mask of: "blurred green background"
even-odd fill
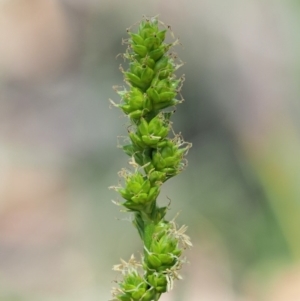
[[[108,99],[120,101],[111,86],[124,84],[119,65],[126,65],[118,54],[125,50],[120,41],[126,37],[126,28],[140,20],[143,15],[153,16],[159,14],[159,18],[170,25],[182,44],[175,49],[185,64],[177,73],[187,75],[182,92],[186,101],[178,107],[173,119],[175,131],[194,144],[188,156],[189,164],[187,170],[164,185],[159,200],[162,205],[171,201],[170,220],[179,212],[178,223],[187,224],[195,247],[187,254],[190,263],[183,270],[184,281],[176,283],[174,291],[164,296],[161,301],[291,301],[300,300],[300,122],[299,86],[300,66],[300,6],[298,1],[236,0],[161,0],[149,1],[125,0],[1,0],[0,5],[0,300],[9,301],[80,301],[109,300],[112,283],[118,277],[110,268],[122,258],[127,259],[134,251],[137,257],[142,248],[137,234],[130,222],[130,216],[122,213],[111,202],[118,195],[106,187],[118,183],[117,171],[128,165],[126,156],[117,146],[117,137],[126,134],[127,121],[117,109],[110,109]]]

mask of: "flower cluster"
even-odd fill
[[[134,33],[128,30],[130,38],[124,42],[129,45],[124,57],[129,63],[129,68],[125,71],[121,68],[129,89],[117,90],[122,102],[118,104],[112,102],[114,106],[119,107],[129,118],[132,125],[128,128],[129,144],[123,145],[124,152],[130,156],[134,171],[123,170],[119,173],[124,179],[124,185],[113,187],[125,200],[121,205],[128,211],[134,213],[134,223],[144,244],[144,253],[141,264],[132,257],[128,263],[124,261],[113,268],[122,272],[123,278],[113,290],[114,301],[157,301],[162,293],[170,290],[173,286],[173,281],[180,278],[178,271],[183,261],[181,257],[183,249],[191,245],[184,226],[177,230],[174,221],[170,222],[164,220],[167,208],[157,206],[157,198],[160,192],[160,188],[163,183],[183,170],[186,164],[184,157],[192,144],[184,142],[180,134],[169,137],[172,131],[170,118],[174,112],[167,109],[173,107],[183,100],[176,98],[180,90],[184,77],[176,78],[175,71],[181,66],[175,54],[169,53],[169,49],[176,43],[164,43],[168,28],[155,18],[144,18],[139,25],[138,32]]]

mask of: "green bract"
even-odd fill
[[[157,301],[162,293],[172,289],[173,281],[180,278],[178,272],[183,261],[181,257],[184,248],[191,246],[189,238],[185,233],[187,227],[183,226],[177,231],[174,221],[168,222],[165,218],[167,207],[158,207],[157,200],[161,186],[164,182],[181,172],[186,165],[185,155],[192,144],[184,142],[181,136],[174,134],[170,138],[172,131],[170,119],[174,111],[169,109],[180,103],[181,99],[177,97],[183,81],[183,77],[177,78],[174,72],[182,65],[177,63],[177,56],[168,52],[175,43],[164,43],[167,29],[155,16],[154,18],[144,18],[139,25],[137,32],[128,31],[129,37],[127,41],[129,47],[123,57],[128,61],[128,67],[126,71],[121,68],[125,81],[130,88],[117,91],[122,101],[118,104],[112,103],[123,111],[129,118],[131,124],[128,128],[128,134],[130,143],[123,146],[124,152],[129,156],[133,171],[122,170],[120,174],[124,179],[123,186],[114,187],[125,201],[118,203],[135,216],[133,221],[144,244],[144,255],[141,263],[137,263],[133,256],[128,263],[124,261],[114,269],[122,272],[123,278],[113,292],[114,300],[127,301]]]

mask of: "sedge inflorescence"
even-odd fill
[[[128,212],[132,212],[134,217],[133,221],[144,244],[144,250],[141,262],[137,261],[133,255],[128,262],[121,260],[121,264],[114,266],[114,270],[120,271],[123,276],[122,280],[117,282],[118,286],[111,291],[115,301],[157,301],[162,294],[172,289],[174,280],[180,279],[179,271],[184,260],[182,256],[183,250],[192,245],[188,236],[185,234],[187,227],[183,226],[178,229],[174,220],[168,222],[165,217],[168,206],[158,206],[157,200],[162,184],[182,171],[186,165],[185,156],[192,145],[184,141],[181,135],[173,133],[170,118],[174,112],[173,107],[182,102],[182,97],[178,98],[184,77],[177,78],[175,72],[182,64],[176,55],[170,51],[171,47],[178,43],[177,39],[171,43],[165,43],[166,33],[171,30],[156,18],[145,18],[140,23],[136,34],[127,29],[130,38],[124,41],[128,46],[127,51],[123,56],[129,63],[129,68],[125,71],[121,68],[129,88],[116,89],[121,98],[121,102],[112,104],[121,109],[129,118],[131,124],[128,128],[129,143],[122,146],[125,153],[130,156],[131,170],[122,169],[119,174],[124,180],[124,185],[112,187],[124,198],[124,202],[118,204],[124,207]]]

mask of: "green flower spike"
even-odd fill
[[[182,254],[185,249],[192,246],[189,237],[185,234],[187,227],[182,225],[178,230],[174,221],[166,221],[165,216],[168,208],[158,206],[157,200],[162,184],[172,177],[180,173],[186,165],[185,156],[192,144],[183,141],[181,135],[169,136],[173,132],[170,119],[175,110],[168,110],[183,101],[176,98],[181,88],[184,77],[177,79],[175,72],[182,64],[178,62],[176,55],[168,52],[176,42],[168,44],[164,42],[168,28],[155,18],[144,18],[138,26],[137,34],[128,30],[129,38],[126,42],[128,47],[124,57],[129,63],[126,72],[120,67],[129,88],[121,90],[115,88],[122,101],[118,104],[111,101],[113,105],[121,109],[128,117],[131,124],[128,128],[128,134],[130,143],[122,146],[125,153],[131,158],[129,162],[134,171],[123,169],[118,173],[124,180],[125,184],[113,187],[125,201],[118,204],[134,215],[133,223],[137,229],[144,246],[144,252],[141,262],[136,261],[133,255],[128,262],[121,260],[121,264],[114,266],[114,270],[120,271],[124,277],[113,290],[112,294],[115,301],[158,301],[162,293],[172,290],[174,280],[181,279],[179,272],[184,261]]]

